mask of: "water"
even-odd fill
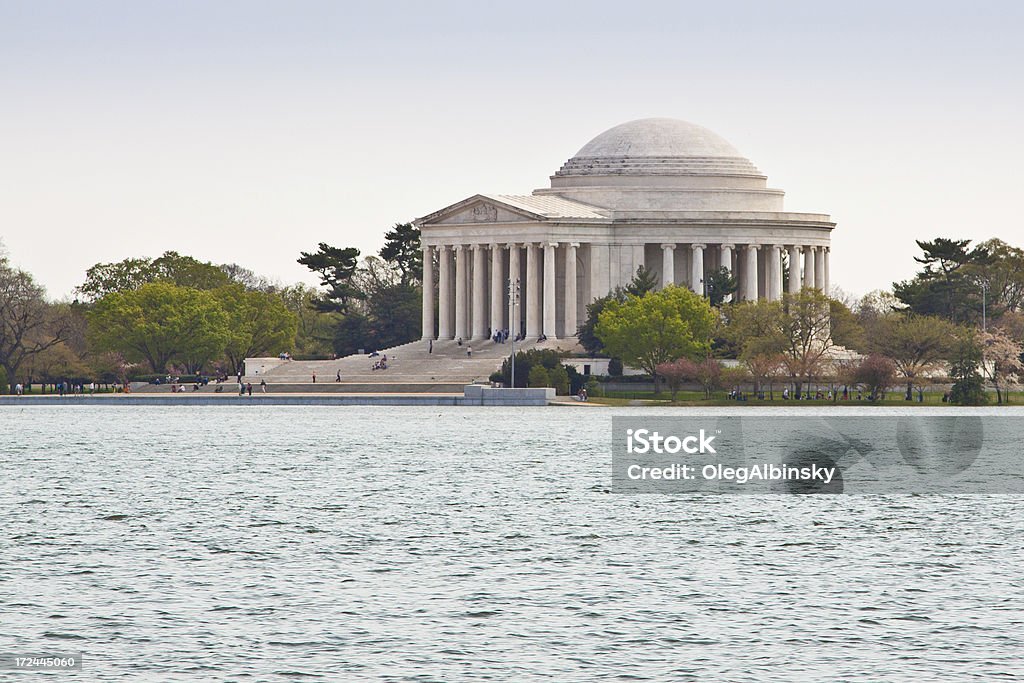
[[[0,649],[10,652],[84,652],[84,671],[57,675],[92,681],[385,680],[389,681],[528,680],[587,681],[1000,680],[1024,675],[1024,597],[1021,499],[1008,496],[951,497],[625,496],[609,493],[610,416],[644,410],[267,407],[58,407],[0,408],[0,501],[5,542],[0,550]]]

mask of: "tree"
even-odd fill
[[[912,280],[894,283],[893,290],[897,298],[913,312],[922,315],[937,315],[955,323],[970,321],[980,316],[980,289],[971,277],[972,266],[982,268],[992,263],[992,255],[985,246],[969,247],[971,241],[939,238],[932,241],[916,241],[925,254],[914,259],[925,266]]]
[[[954,351],[954,355],[950,365],[950,376],[954,380],[950,394],[950,402],[961,405],[981,405],[987,402],[988,398],[984,389],[984,380],[979,370],[983,357],[980,345],[973,330],[965,329],[958,336]]]
[[[721,386],[721,379],[722,367],[720,362],[715,359],[708,357],[698,363],[694,363],[694,380],[703,388],[705,399],[710,399],[713,391]]]
[[[556,389],[556,395],[569,395],[570,383],[569,376],[564,365],[558,364],[555,368],[549,371],[549,377],[550,385]]]
[[[564,366],[561,362],[562,354],[555,349],[529,349],[531,350],[516,352],[516,382],[515,386],[520,388],[528,386],[528,379],[534,366],[542,366],[551,376],[560,368],[565,372],[569,382],[570,392],[575,390],[582,385],[583,379],[573,366]],[[507,387],[512,387],[511,368],[509,358],[505,358],[503,362],[496,381],[500,381]]]
[[[787,345],[784,326],[784,313],[782,302],[759,299],[755,301],[748,301],[726,304],[722,309],[722,325],[720,330],[726,349],[740,359],[764,355],[775,355],[783,352]]]
[[[623,290],[625,294],[639,297],[656,289],[658,284],[658,280],[654,272],[644,265],[640,265],[637,269],[632,279]]]
[[[783,361],[795,385],[795,398],[800,398],[802,385],[818,375],[824,361],[835,344],[832,335],[830,312],[830,301],[819,289],[805,288],[797,293],[786,293],[783,297],[782,331],[784,340]]]
[[[863,385],[868,391],[870,401],[884,400],[885,394],[889,387],[895,383],[897,374],[896,366],[891,359],[877,354],[872,354],[861,360],[853,370],[852,379],[857,384]]]
[[[721,371],[721,377],[720,381],[723,388],[731,388],[739,391],[742,386],[751,380],[751,374],[746,367],[738,364],[737,366],[723,367]]]
[[[298,325],[295,339],[293,343],[293,355],[310,356],[328,356],[332,351],[332,341],[334,337],[334,330],[339,318],[339,314],[322,312],[315,307],[317,291],[313,288],[300,283],[282,289],[278,294],[289,311],[296,316]]]
[[[1005,402],[1009,403],[1009,392],[1003,390],[1006,385],[1016,382],[1024,371],[1024,364],[1022,360],[1024,349],[1021,344],[1013,340],[1002,330],[996,328],[989,332],[983,332],[978,335],[978,340],[982,354],[982,361],[981,368],[985,376],[992,382],[997,394],[997,401],[1001,406]]]
[[[233,375],[240,371],[245,358],[268,354],[275,355],[290,349],[294,342],[298,324],[297,316],[289,310],[279,295],[256,290],[246,290],[241,284],[232,284],[217,290],[216,295],[227,315],[227,330],[228,334],[225,352]]]
[[[656,368],[658,364],[674,359],[706,356],[710,351],[710,339],[715,323],[715,316],[704,298],[686,289],[670,285],[657,292],[649,292],[640,297],[630,295],[625,302],[610,301],[599,317],[596,333],[607,351],[627,364],[639,367],[651,374],[657,388]]]
[[[869,323],[868,329],[871,340],[869,346],[871,351],[891,359],[900,374],[906,381],[906,391],[910,396],[914,385],[924,375],[933,370],[945,359],[956,340],[957,330],[953,324],[943,319],[932,316],[924,316],[911,313],[889,313]]]
[[[141,258],[130,258],[114,263],[98,263],[86,270],[86,281],[77,288],[78,295],[87,301],[95,301],[108,294],[135,290],[147,283],[160,281],[169,282],[175,285],[209,290],[225,286],[231,281],[231,277],[225,268],[171,251],[166,251],[157,259]]]
[[[44,289],[36,283],[29,273],[10,266],[5,256],[0,252],[0,364],[5,370],[9,383],[17,383],[19,370],[25,361],[61,343],[70,333],[70,325],[65,305],[54,305],[46,302]]]
[[[368,320],[368,337],[360,340],[360,344],[373,349],[387,348],[419,339],[421,335],[422,289],[417,283],[405,280],[398,267],[376,257],[367,257],[361,265],[353,282],[360,292],[359,308]]]
[[[738,280],[729,269],[723,266],[710,272],[707,276],[705,282],[705,290],[711,306],[716,307],[721,306],[729,296],[734,294],[738,291],[739,285]]]
[[[745,354],[742,358],[744,365],[743,369],[752,381],[754,392],[760,394],[763,383],[768,382],[769,386],[770,399],[774,399],[773,390],[773,380],[777,378],[780,372],[785,366],[785,358],[782,353],[758,353],[751,355]]]
[[[380,257],[395,266],[401,274],[401,283],[408,285],[421,281],[423,265],[422,260],[421,233],[419,229],[410,223],[395,224],[393,229],[385,233],[385,244],[379,252]]]
[[[694,373],[692,368],[693,364],[689,359],[675,359],[677,360],[660,363],[656,368],[657,375],[664,380],[670,392],[672,401],[675,401],[682,384],[690,379]]]
[[[352,282],[357,270],[360,252],[355,248],[339,248],[320,242],[317,252],[300,252],[300,258],[296,261],[319,275],[322,285],[327,290],[313,302],[319,311],[346,313],[352,301],[362,298],[362,294]]]
[[[223,353],[229,339],[228,316],[212,293],[164,282],[150,282],[135,290],[108,294],[98,301],[88,313],[90,340],[98,350],[120,352],[130,361],[145,362],[154,373],[163,373],[171,361],[184,363],[193,371],[200,368],[204,363]]]
[[[550,377],[548,371],[541,365],[534,365],[530,370],[528,376],[528,384],[530,388],[539,388],[551,386]]]

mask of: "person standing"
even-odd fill
[[[312,383],[316,383],[316,374],[314,371],[312,374]]]
[[[431,339],[429,340],[428,353],[431,354],[432,354],[433,344],[433,340]]]
[[[251,383],[246,383],[246,389],[248,394],[251,398],[253,388]]]
[[[261,383],[260,384],[261,388],[261,392],[265,394],[267,390],[267,384],[265,380],[266,379],[261,379]]]
[[[335,381],[337,382],[341,382],[341,374],[340,369],[339,369],[336,374],[336,378]]]

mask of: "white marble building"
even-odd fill
[[[519,330],[532,340],[543,334],[551,340],[574,336],[589,302],[628,282],[642,263],[655,272],[662,283],[685,285],[703,294],[705,274],[724,266],[739,277],[739,299],[776,298],[805,286],[828,290],[830,235],[835,226],[828,215],[784,212],[782,190],[767,188],[767,177],[725,140],[702,126],[671,119],[644,119],[618,125],[591,140],[550,178],[550,186],[526,195],[476,195],[414,221],[422,230],[424,261],[423,339],[487,339],[489,330],[518,329],[511,316],[509,283],[518,281],[521,295],[515,310]],[[791,266],[783,283],[783,261]]]

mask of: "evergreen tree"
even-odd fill
[[[957,344],[954,357],[950,366],[950,376],[954,380],[950,397],[950,403],[962,405],[981,405],[987,402],[987,396],[984,389],[984,381],[980,371],[980,367],[982,360],[982,350],[973,333],[969,331],[963,334]]]

